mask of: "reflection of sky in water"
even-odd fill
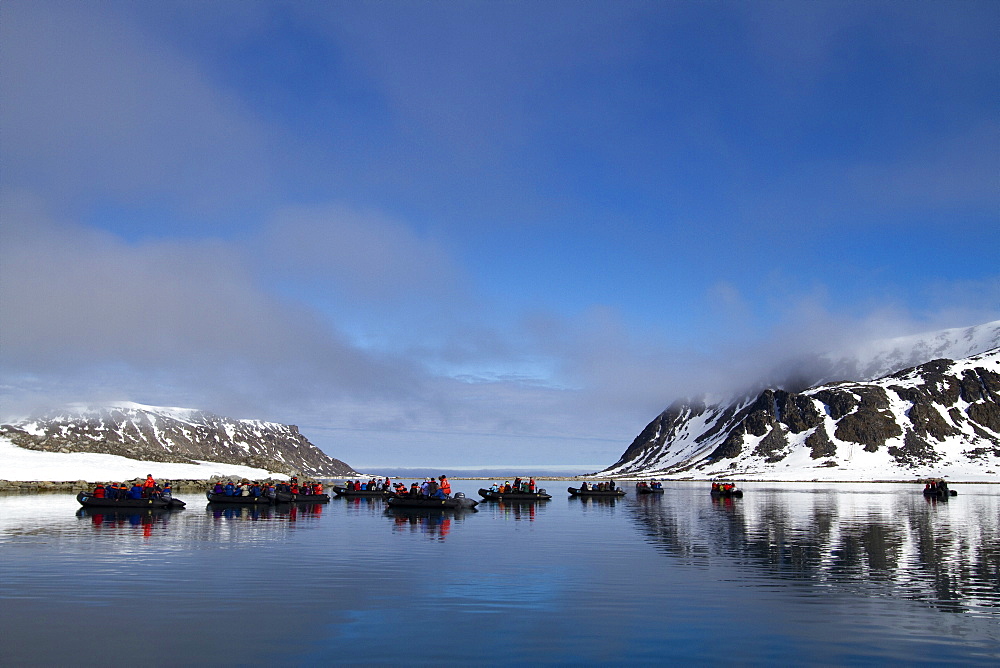
[[[448,605],[455,605],[468,612],[479,613],[508,613],[527,609],[540,610],[557,608],[557,595],[566,586],[563,569],[549,568],[541,571],[505,573],[492,572],[484,573],[480,571],[461,573],[453,573],[448,582],[442,585],[434,595],[441,598]]]
[[[346,662],[404,665],[481,665],[709,661],[733,656],[749,663],[801,663],[946,662],[994,665],[1000,660],[1000,596],[997,486],[962,487],[957,502],[933,506],[904,486],[860,486],[804,491],[802,487],[747,485],[747,497],[733,504],[713,504],[701,486],[677,484],[657,499],[628,497],[613,504],[586,503],[557,496],[531,514],[483,503],[477,513],[399,519],[381,503],[330,503],[317,514],[308,510],[212,513],[196,502],[183,512],[138,519],[79,516],[73,496],[0,498],[0,624],[5,630],[5,661],[68,664],[92,650],[99,657],[109,646],[90,626],[63,622],[96,614],[102,624],[155,626],[156,633],[115,634],[115,653],[154,656],[175,665]],[[50,642],[55,624],[62,644]]]

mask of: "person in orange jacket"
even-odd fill
[[[445,474],[444,475],[439,476],[439,489],[445,497],[451,497],[451,486]]]
[[[143,498],[149,498],[153,496],[154,489],[156,484],[154,479],[152,475],[148,474],[143,484],[142,489],[142,494]]]

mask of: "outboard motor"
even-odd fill
[[[453,496],[454,498],[459,499],[463,499],[467,496],[462,492],[456,492]]]
[[[542,488],[540,489],[538,489],[537,492],[541,494],[547,494],[546,489]]]

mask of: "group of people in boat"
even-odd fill
[[[430,477],[421,482],[413,482],[408,489],[401,483],[395,483],[393,490],[398,497],[407,498],[451,498],[452,490],[450,482],[446,475],[441,475],[436,479]]]
[[[283,492],[301,496],[306,495],[319,495],[324,493],[322,483],[318,481],[306,481],[300,484],[297,477],[293,477],[288,481],[272,482],[250,481],[246,479],[236,482],[230,480],[225,482],[217,481],[212,490],[213,495],[234,496],[275,498],[277,492]]]
[[[348,491],[378,491],[382,492],[394,490],[393,486],[389,477],[383,479],[373,478],[366,482],[359,480],[352,481],[348,479],[344,485],[344,489]],[[396,483],[397,488],[401,483]]]
[[[949,489],[946,481],[942,480],[931,480],[925,484],[925,488],[924,489],[925,493],[930,493],[934,492],[945,495],[949,494]]]
[[[276,484],[269,482],[264,483],[257,481],[251,482],[245,478],[244,480],[235,482],[231,480],[223,482],[218,480],[211,490],[213,494],[231,497],[238,496],[259,498],[260,497],[275,498]]]
[[[613,492],[618,490],[614,481],[590,483],[584,481],[579,488],[580,491],[606,491]]]
[[[517,493],[535,493],[537,490],[536,480],[532,477],[527,479],[516,477],[512,485],[510,481],[505,481],[502,485],[495,483],[488,489],[493,492],[506,494]]]
[[[172,499],[172,490],[170,482],[165,482],[162,486],[156,482],[150,473],[144,481],[134,481],[130,484],[126,482],[118,483],[114,482],[102,483],[97,484],[91,494],[95,498],[101,499],[120,500],[161,499],[168,500]]]
[[[636,490],[645,489],[662,489],[662,484],[658,481],[646,482],[648,481],[640,481],[636,483]]]
[[[736,484],[729,482],[720,482],[712,481],[712,491],[719,492],[728,493],[733,492],[736,488]]]

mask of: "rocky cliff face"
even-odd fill
[[[28,449],[55,452],[80,452],[112,454],[147,461],[188,463],[207,461],[244,465],[280,473],[314,476],[342,476],[353,472],[350,466],[325,454],[307,440],[295,426],[252,420],[235,420],[196,410],[152,407],[124,403],[111,406],[64,411],[0,426],[0,435],[8,438],[16,445]]]
[[[694,477],[732,475],[781,479],[893,479],[937,475],[1000,474],[1000,347],[960,360],[937,359],[870,381],[827,383],[797,393],[774,387],[730,402],[709,405],[703,402],[677,402],[658,416],[642,431],[607,474]]]

